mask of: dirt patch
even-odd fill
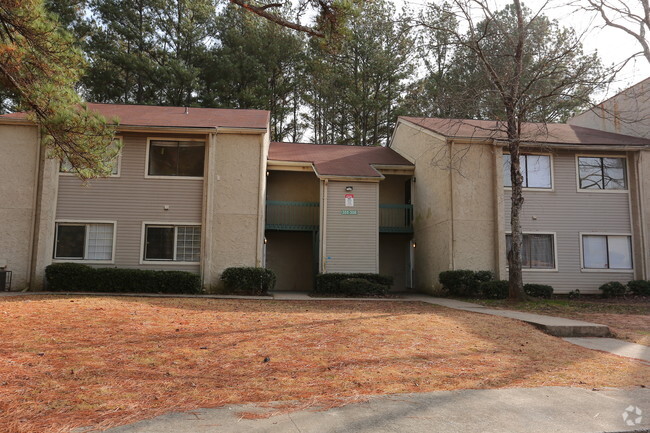
[[[441,390],[535,386],[626,387],[650,383],[650,367],[631,360],[577,347],[513,320],[453,310],[422,303],[333,301],[279,301],[87,297],[20,297],[0,300],[0,424],[5,432],[57,432],[88,425],[103,428],[133,422],[171,411],[251,402],[300,401],[316,405],[350,401],[368,394],[418,392]]]

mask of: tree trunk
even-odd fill
[[[523,289],[522,268],[523,257],[522,255],[523,237],[520,218],[524,200],[522,192],[523,184],[523,177],[521,173],[519,141],[518,137],[510,140],[509,147],[511,161],[510,172],[512,185],[511,204],[511,249],[508,255],[509,273],[509,300],[514,302],[526,300],[525,293]]]

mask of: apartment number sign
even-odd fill
[[[354,194],[345,194],[345,206],[348,207],[354,207]]]

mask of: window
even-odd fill
[[[523,188],[548,189],[552,189],[551,170],[551,159],[550,155],[522,154],[520,158],[521,171],[523,176]],[[504,181],[504,186],[508,187],[512,186],[510,171],[511,159],[510,154],[503,154],[504,169],[503,171]]]
[[[101,261],[111,261],[113,257],[114,223],[65,223],[61,222],[56,224],[56,233],[54,259],[80,260]]]
[[[523,234],[522,259],[522,267],[529,269],[555,269],[555,259],[554,234]],[[506,234],[507,253],[509,254],[512,247],[512,235]]]
[[[197,225],[176,226],[172,225],[145,225],[145,237],[144,260],[161,261],[199,262],[200,258],[201,227]]]
[[[579,185],[580,189],[605,190],[627,190],[626,177],[626,162],[624,157],[578,157],[578,163]]]
[[[148,175],[153,176],[170,176],[199,177],[203,176],[205,147],[204,142],[192,141],[173,141],[151,140],[149,144],[148,169]]]
[[[583,264],[583,268],[588,269],[632,269],[631,237],[626,235],[582,235]]]
[[[121,148],[119,147],[121,144],[121,139],[115,139],[109,147],[109,154],[114,154],[114,158],[110,159],[109,163],[111,167],[111,176],[119,176],[121,156]],[[75,172],[71,164],[67,158],[66,158],[61,161],[59,169],[59,173],[73,173]]]

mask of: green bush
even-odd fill
[[[56,291],[77,291],[122,293],[126,292],[137,293],[201,293],[201,284],[199,275],[190,272],[178,271],[160,271],[118,268],[93,268],[82,264],[72,263],[59,263],[46,266],[46,278],[49,290]]]
[[[646,280],[633,280],[628,282],[627,286],[630,291],[635,295],[640,296],[650,296],[650,281]]]
[[[602,292],[602,297],[607,298],[624,296],[626,292],[626,286],[619,282],[615,281],[611,281],[600,286],[599,288]]]
[[[494,276],[492,272],[488,271],[454,270],[444,271],[439,274],[439,281],[443,287],[449,294],[449,295],[463,297],[476,297],[480,295],[480,286],[483,282],[487,282],[493,280]]]
[[[551,299],[554,290],[552,286],[540,284],[524,284],[524,290],[526,294],[533,297],[540,298]]]
[[[268,295],[268,291],[274,288],[276,281],[276,277],[273,271],[269,269],[257,267],[230,267],[223,271],[221,278],[224,282],[225,293],[238,295],[259,296],[263,296]]]
[[[393,283],[393,278],[390,276],[368,273],[325,273],[316,275],[316,283],[313,293],[323,295],[360,296],[384,296],[389,290]],[[359,283],[359,279],[371,284]],[[355,280],[351,282],[345,280]]]
[[[88,286],[92,283],[93,278],[91,276],[94,269],[86,265],[78,263],[58,263],[46,266],[45,273],[48,289],[52,291],[62,291],[66,290],[73,291],[86,291]]]
[[[485,281],[480,284],[480,296],[485,299],[506,299],[509,294],[509,282],[506,280],[493,280],[491,281]]]
[[[389,285],[378,284],[363,278],[348,278],[341,281],[339,286],[341,291],[348,296],[385,296],[389,289]]]

